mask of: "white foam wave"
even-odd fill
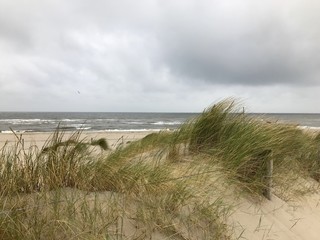
[[[20,134],[20,133],[31,132],[27,130],[16,130],[12,131],[15,133]],[[12,133],[12,132],[11,130],[3,130],[1,131],[0,132],[1,133],[8,134]]]
[[[183,124],[179,121],[168,122],[162,121],[158,121],[160,122],[151,123],[154,125],[178,125]]]
[[[156,132],[163,131],[163,129],[108,129],[104,130],[99,130],[96,132],[151,132],[149,131]]]
[[[42,123],[44,122],[47,123],[66,122],[84,122],[87,120],[83,119],[0,119],[0,122],[17,123],[17,124],[22,123],[38,123],[36,122]]]
[[[142,125],[147,123],[143,122],[135,121],[131,121],[127,123],[135,125]]]
[[[87,120],[83,119],[60,119],[62,120],[58,120],[56,121],[63,122],[84,122]]]
[[[81,127],[77,128],[77,130],[88,130],[92,128],[90,127]]]
[[[12,124],[14,125],[21,124],[32,124],[39,123],[37,124],[48,123],[54,123],[58,122],[56,120],[46,119],[0,119],[0,123],[1,122]]]
[[[315,130],[320,131],[320,127],[305,126],[298,126],[298,128],[305,130]]]

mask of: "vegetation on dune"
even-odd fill
[[[193,170],[187,167],[179,169],[167,160],[167,150],[172,142],[172,133],[164,132],[150,135],[140,140],[126,145],[119,145],[117,149],[99,154],[90,147],[95,140],[88,142],[81,138],[80,132],[76,132],[66,139],[65,133],[57,129],[42,149],[32,146],[25,148],[22,139],[18,135],[16,144],[12,146],[7,145],[2,148],[0,159],[0,179],[3,184],[0,185],[0,239],[60,239],[64,238],[83,239],[134,239],[157,238],[183,239],[193,234],[188,230],[191,225],[194,230],[198,230],[196,237],[202,239],[203,234],[212,235],[211,239],[227,239],[225,227],[218,215],[218,211],[202,198],[202,203],[197,202],[197,198],[190,184],[201,184],[201,179],[192,182],[190,178],[184,178],[184,174]],[[205,219],[201,212],[208,208],[213,209]],[[213,234],[208,234],[213,232],[212,225],[216,226]]]
[[[246,188],[253,192],[261,192],[265,185],[266,167],[266,161],[271,158],[273,160],[275,175],[279,174],[284,178],[287,171],[293,171],[302,175],[308,175],[318,180],[316,176],[318,175],[320,170],[318,166],[319,158],[319,141],[313,136],[304,132],[300,129],[293,125],[271,123],[251,117],[238,110],[234,101],[229,100],[220,103],[206,110],[188,126],[190,138],[190,150],[195,154],[200,153],[206,153],[212,157],[212,163],[218,161],[227,169],[234,171],[235,175]]]
[[[162,239],[230,239],[232,230],[224,224],[231,207],[224,199],[224,195],[231,189],[240,189],[239,194],[244,192],[250,196],[261,196],[266,186],[266,162],[272,158],[274,166],[274,194],[287,195],[293,191],[296,179],[312,177],[319,182],[320,176],[319,151],[320,135],[315,136],[304,132],[295,126],[266,122],[246,114],[230,99],[214,105],[173,132],[161,132],[151,134],[140,140],[121,145],[111,151],[105,139],[87,141],[81,138],[81,132],[76,132],[66,139],[65,133],[58,129],[48,140],[43,148],[39,149],[35,146],[25,147],[21,136],[17,136],[17,142],[14,146],[5,145],[0,151],[0,239]],[[99,147],[107,151],[96,152],[93,147]],[[228,189],[222,185],[228,183]]]

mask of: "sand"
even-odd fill
[[[234,212],[229,219],[229,225],[233,226],[235,231],[234,238],[256,240],[268,239],[291,240],[316,240],[320,239],[320,194],[311,194],[294,202],[287,202],[275,196],[274,195],[272,201],[267,200],[260,205],[253,204],[248,201],[243,200],[239,200],[238,204]]]
[[[111,132],[113,131],[103,132],[88,132],[90,131],[81,133],[81,139],[89,139],[87,140],[105,138],[108,142],[108,143],[111,148],[115,148],[119,143],[125,143],[139,139],[140,139],[155,131],[119,131]],[[42,147],[52,134],[52,132],[33,132],[31,133],[23,133],[22,138],[26,147],[28,147],[31,145],[37,145],[38,147]],[[17,141],[17,137],[12,133],[0,133],[0,148],[6,144],[4,143],[12,144]],[[65,134],[66,140],[72,133],[66,132]],[[16,136],[20,137],[20,133]]]

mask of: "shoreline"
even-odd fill
[[[59,131],[68,133],[73,132],[78,132],[76,131],[83,132],[89,132],[87,133],[96,132],[102,133],[115,132],[152,132],[167,131],[171,131],[176,129],[178,128],[164,128],[152,129],[154,128],[146,129],[113,129],[97,130],[81,128],[73,129],[68,129],[60,128]],[[52,130],[44,131],[22,130],[13,130],[14,133],[19,134],[38,133],[51,133],[56,131],[56,129]],[[12,130],[0,130],[0,134],[11,134],[12,132]]]

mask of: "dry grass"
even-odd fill
[[[182,162],[172,161],[169,153],[172,148],[173,134],[165,133],[154,134],[125,146],[119,146],[115,151],[97,155],[78,131],[66,140],[63,132],[57,130],[41,150],[34,146],[26,149],[18,137],[17,142],[13,147],[4,146],[0,160],[1,182],[6,184],[0,186],[0,239],[151,239],[155,238],[184,239],[197,239],[204,234],[212,239],[228,239],[228,232],[217,209],[221,208],[221,204],[213,204],[209,202],[199,202],[204,200],[206,193],[199,194],[199,186],[208,176],[188,163],[181,169]],[[204,217],[201,212],[211,210],[209,215]],[[194,231],[198,234],[198,238],[190,237]]]

